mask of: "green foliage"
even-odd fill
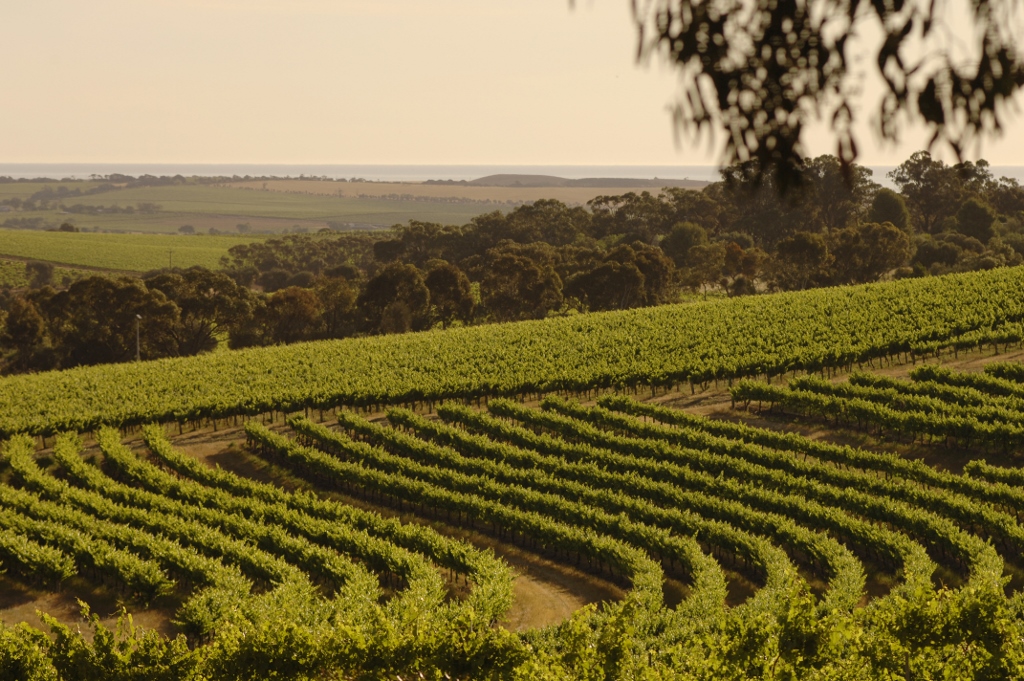
[[[19,624],[11,628],[0,621],[0,677],[8,681],[59,681],[58,673],[49,654],[51,643],[43,633],[24,624]]]
[[[113,629],[85,610],[87,633],[46,617],[49,634],[0,626],[0,674],[18,681],[202,681],[368,679],[768,680],[1016,679],[1024,662],[1024,600],[1007,592],[1004,561],[1024,555],[1024,485],[1018,472],[975,461],[962,474],[933,469],[925,463],[609,396],[591,407],[548,395],[537,409],[500,396],[645,384],[666,386],[850,365],[882,356],[1019,343],[1024,336],[1020,270],[1000,271],[720,302],[269,349],[4,379],[0,393],[5,477],[0,486],[0,560],[12,578],[48,587],[72,576],[106,585],[132,604],[172,595],[180,637],[138,629],[125,610]],[[494,554],[441,534],[427,522],[405,523],[310,492],[295,492],[208,466],[175,449],[155,422],[487,396],[489,414],[449,401],[432,420],[398,408],[378,422],[341,409],[332,428],[292,412],[283,428],[253,420],[245,424],[248,450],[313,485],[492,538],[602,576],[625,590],[619,601],[585,607],[557,626],[517,634],[497,626],[513,602],[513,572]],[[803,375],[788,386],[746,380],[733,385],[736,402],[757,401],[916,438],[960,438],[967,446],[1006,447],[1024,443],[1024,368],[1004,362],[974,375],[919,366],[908,381],[857,373],[845,384]],[[201,306],[201,289],[169,275],[161,283],[202,321],[216,323],[217,310]],[[658,271],[640,241],[611,251],[647,276]],[[114,427],[144,425],[148,454],[133,451]],[[103,465],[81,458],[82,441],[65,431],[94,431]],[[27,433],[58,434],[43,466]],[[680,603],[666,608],[666,576],[684,586]]]
[[[995,323],[1024,319],[1024,303],[1019,294],[1024,269],[1005,269],[937,278],[917,279],[845,289],[830,289],[684,305],[372,338],[352,339],[67,371],[0,379],[0,433],[86,431],[103,424],[136,424],[348,405],[366,405],[617,386],[666,385],[787,372],[795,368],[812,370],[906,352],[920,344],[959,337]]]
[[[987,243],[994,235],[993,224],[997,216],[992,208],[978,200],[972,198],[962,204],[956,215],[957,230],[966,235],[977,239],[983,243]]]
[[[869,222],[882,224],[887,221],[902,231],[909,232],[911,228],[910,213],[902,196],[893,190],[886,188],[881,188],[876,193],[871,205],[867,218]]]

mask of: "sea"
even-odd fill
[[[375,181],[380,182],[421,182],[429,180],[468,181],[496,174],[550,175],[570,179],[600,178],[665,179],[713,182],[720,179],[717,166],[709,165],[376,165],[354,164],[151,164],[129,163],[0,163],[0,175],[17,179],[47,178],[54,179],[87,179],[115,174],[134,176],[198,176],[319,178]],[[1024,183],[1024,166],[990,166],[994,177],[1009,177]],[[896,166],[867,166],[872,170],[875,181],[883,185],[892,186],[886,175]]]

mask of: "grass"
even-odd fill
[[[74,233],[0,229],[0,255],[40,260],[67,265],[134,272],[141,272],[168,266],[169,262],[178,268],[198,265],[213,268],[218,266],[220,259],[234,245],[260,240],[259,236],[233,236],[137,234]],[[12,263],[19,268],[24,276],[24,264]],[[4,276],[10,267],[5,265],[0,276]]]
[[[238,224],[247,223],[253,233],[314,232],[336,223],[366,228],[385,227],[414,220],[462,225],[478,215],[495,210],[498,205],[478,202],[458,202],[417,199],[413,197],[359,197],[276,191],[261,191],[225,186],[187,184],[170,186],[117,189],[86,196],[71,196],[58,199],[66,206],[129,207],[144,203],[156,204],[161,208],[155,213],[70,214],[59,210],[33,211],[12,211],[0,213],[0,226],[25,227],[12,222],[39,219],[43,227],[54,228],[67,221],[84,230],[97,231],[175,233],[184,225],[191,225],[199,232],[217,231],[236,233]],[[25,198],[47,186],[87,189],[96,183],[0,183],[0,200],[16,197]]]
[[[77,189],[84,192],[105,183],[103,182],[81,181],[67,182],[0,182],[0,200],[16,197],[26,199],[47,187],[57,188],[62,185],[73,191]],[[72,204],[75,199],[83,197],[68,197]]]
[[[356,197],[363,194],[368,197],[411,196],[435,200],[465,200],[501,204],[509,202],[535,201],[541,199],[555,199],[568,203],[584,204],[597,196],[608,195],[617,195],[645,190],[637,187],[501,187],[462,185],[444,185],[420,183],[364,182],[342,182],[301,179],[285,179],[281,180],[231,182],[224,186],[250,189],[259,191],[328,196]],[[645,189],[655,194],[660,193],[659,189]]]
[[[0,289],[28,287],[29,279],[26,272],[26,260],[10,260],[0,259]],[[56,285],[66,285],[75,280],[90,276],[101,275],[105,273],[89,269],[55,266],[53,273],[52,282]]]
[[[24,262],[16,261],[0,260],[0,288],[16,288],[26,286],[28,283]]]

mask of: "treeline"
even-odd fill
[[[807,162],[802,185],[781,196],[770,176],[758,186],[746,180],[748,168],[737,166],[723,170],[723,181],[698,191],[670,187],[658,196],[647,192],[597,197],[584,208],[546,199],[503,213],[495,210],[459,227],[413,221],[384,233],[294,235],[232,247],[217,273],[199,268],[150,272],[140,280],[93,277],[58,290],[36,271],[33,290],[7,293],[2,300],[4,371],[9,373],[132,360],[138,352],[145,359],[208,352],[223,342],[234,348],[387,333],[655,305],[678,301],[687,292],[735,296],[1021,264],[1024,253],[1024,189],[1015,180],[994,178],[985,162],[949,166],[921,151],[889,174],[899,192],[874,184],[867,169],[856,167],[846,179],[836,158],[825,156]]]

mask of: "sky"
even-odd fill
[[[674,134],[669,108],[677,92],[677,76],[663,64],[638,65],[630,0],[524,0],[71,0],[1,2],[0,79],[0,161],[8,163],[162,163],[699,165],[719,163],[717,141],[680,139]],[[862,164],[896,165],[925,143],[924,132],[911,130],[897,147],[881,145],[866,123],[859,128]],[[971,153],[998,165],[1018,165],[1024,145],[1024,118],[1003,137]],[[812,155],[834,151],[825,125],[814,127],[807,148]]]

